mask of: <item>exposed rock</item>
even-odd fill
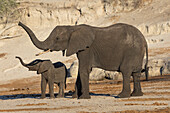
[[[97,68],[93,68],[91,74],[90,72],[89,79],[92,80],[97,80],[95,81],[103,80],[105,77],[105,71],[101,69]]]
[[[107,78],[113,80],[122,80],[122,73],[120,72],[109,71],[105,71],[105,78]]]
[[[170,73],[170,61],[161,59],[152,59],[154,60],[150,60],[149,63],[148,68],[149,66],[149,76],[152,76],[165,75]]]
[[[31,26],[44,26],[44,27],[56,25],[67,25],[86,24],[91,24],[98,19],[102,17],[104,17],[114,15],[117,13],[128,12],[137,9],[138,7],[146,5],[151,3],[153,1],[151,0],[125,0],[127,1],[119,0],[85,0],[79,1],[75,0],[72,0],[68,1],[55,1],[55,5],[54,3],[45,3],[39,2],[41,3],[35,2],[21,2],[20,4],[23,9],[22,12],[23,15],[21,19]]]
[[[149,65],[148,63],[149,71],[149,76],[155,76],[169,74],[170,72],[170,61],[161,59],[152,59],[154,60],[149,60]],[[90,74],[89,79],[92,80],[97,80],[95,81],[106,79],[104,78],[115,80],[122,80],[122,74],[121,72],[107,71],[104,70],[99,68],[93,68],[91,73]],[[78,62],[76,61],[74,61],[70,68],[70,75],[73,77],[77,77],[78,71]],[[145,77],[145,73],[143,73],[142,76]]]
[[[100,20],[102,18],[107,18],[113,22],[110,23],[114,23],[120,18],[112,18],[114,17],[118,17],[123,13],[133,11],[149,4],[152,3],[152,0],[124,0],[126,1],[120,0],[90,0],[84,1],[86,0],[79,1],[75,0],[63,1],[58,0],[60,1],[55,1],[55,5],[53,2],[44,2],[46,3],[29,1],[25,2],[24,1],[20,2],[20,6],[19,9],[23,9],[21,11],[21,21],[28,25],[32,28],[33,27],[40,27],[40,26],[44,28],[49,27],[53,28],[57,25],[73,25],[84,24],[97,25],[99,24],[95,23],[96,20]],[[156,35],[158,35],[170,32],[170,23],[166,21],[157,23],[149,24],[140,24],[137,26],[142,32],[145,36]],[[104,22],[101,22],[102,26]],[[107,25],[106,23],[105,26]]]
[[[147,42],[151,44],[152,43],[156,43],[163,42],[165,40],[163,39],[147,39]]]
[[[102,0],[104,4],[105,11],[107,15],[110,15],[114,13],[128,12],[134,10],[143,5],[147,5],[151,3],[153,1],[151,0],[144,0],[146,1],[142,0]]]
[[[95,80],[96,81],[106,79],[104,78],[115,80],[121,80],[122,78],[122,74],[118,72],[108,71],[102,70],[104,69],[97,68],[93,68],[91,74],[90,72],[89,79],[91,80]],[[70,69],[70,76],[76,78],[77,78],[78,70],[78,63],[79,62],[75,61],[71,64]]]
[[[139,26],[138,27],[140,31],[144,34],[145,34],[145,36],[159,35],[169,33],[170,31],[170,22],[169,21],[167,22],[163,22],[149,25],[143,24],[142,24]]]

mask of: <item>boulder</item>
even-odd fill
[[[93,68],[92,71],[89,76],[89,79],[93,81],[97,81],[105,79],[105,71],[103,69],[97,68]]]
[[[105,78],[115,80],[121,80],[122,78],[122,74],[119,72],[110,71],[106,71],[102,69],[98,68],[93,68],[89,76],[89,79],[93,81],[97,81],[105,79]],[[78,61],[76,61],[78,60],[74,61],[71,65],[69,70],[70,72],[70,76],[76,78],[78,73]]]
[[[148,64],[149,70],[149,76],[152,76],[165,75],[170,73],[170,61],[169,61],[165,59],[152,59],[154,60],[149,60],[149,66]]]
[[[105,71],[105,78],[107,78],[113,80],[122,80],[122,73],[121,72],[109,71]]]

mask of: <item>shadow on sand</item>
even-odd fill
[[[11,100],[18,99],[31,98],[29,99],[33,98],[36,99],[40,99],[41,95],[42,94],[16,94],[14,95],[1,95],[0,98],[2,100]],[[90,93],[91,96],[99,96],[112,97],[117,98],[117,96],[115,96],[108,94],[100,94]],[[65,97],[63,98],[72,98],[73,91],[72,93],[72,91],[68,91],[70,92],[65,93]],[[46,94],[46,98],[49,98],[51,96],[48,94]],[[55,97],[59,94],[55,93]]]

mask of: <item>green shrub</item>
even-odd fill
[[[15,18],[19,16],[17,16],[18,14],[17,9],[18,3],[17,5],[16,0],[0,0],[0,20],[2,24],[2,22],[5,23],[3,22],[7,23],[11,21],[12,20],[17,19]]]

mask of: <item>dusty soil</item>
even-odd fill
[[[40,76],[37,76],[25,79],[11,81],[11,82],[0,86],[0,112],[73,112],[82,113],[97,112],[126,113],[153,113],[157,112],[162,113],[170,113],[170,75],[163,75],[165,76],[152,77],[149,81],[141,80],[142,89],[144,93],[144,96],[138,97],[133,97],[120,99],[115,97],[121,91],[122,87],[122,81],[105,80],[101,81],[90,81],[90,91],[91,99],[84,100],[76,99],[71,98],[72,93],[74,90],[74,85],[75,79],[68,79],[67,87],[65,91],[65,98],[60,98],[50,99],[48,94],[46,99],[39,99],[40,95]],[[55,95],[57,95],[58,89],[55,85],[55,91],[56,91]],[[131,87],[133,90],[133,84],[131,81]]]

